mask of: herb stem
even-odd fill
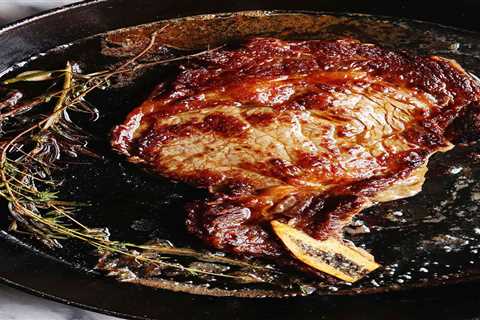
[[[57,122],[61,112],[63,112],[65,103],[72,84],[73,71],[70,62],[67,62],[64,74],[64,79],[63,90],[54,107],[52,115],[48,119],[46,123],[43,126],[42,130],[46,130],[50,127]]]

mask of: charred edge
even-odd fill
[[[187,205],[187,216],[186,225],[189,232],[199,238],[207,245],[218,249],[244,256],[267,257],[273,258],[285,255],[285,252],[271,233],[270,229],[261,223],[254,224],[250,223],[250,211],[248,208],[239,206],[234,204],[224,203],[207,204],[200,201]]]
[[[474,143],[480,139],[480,104],[474,103],[466,107],[462,112],[448,127],[446,131],[446,137],[451,141],[456,144],[463,143]]]

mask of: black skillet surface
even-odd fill
[[[5,281],[41,294],[106,312],[115,312],[133,317],[166,318],[237,318],[250,317],[287,318],[295,315],[310,318],[402,318],[416,316],[437,316],[453,318],[471,318],[478,315],[476,305],[479,301],[475,279],[478,275],[476,212],[478,166],[475,162],[476,149],[472,148],[459,150],[433,159],[424,192],[416,198],[388,204],[372,210],[362,218],[373,229],[373,233],[352,239],[367,244],[387,267],[381,274],[385,279],[375,275],[364,284],[362,292],[420,287],[435,287],[391,294],[348,297],[318,297],[255,300],[201,297],[119,283],[79,268],[88,267],[88,262],[71,247],[66,251],[45,256],[4,233],[0,249],[0,275]],[[45,17],[8,28],[0,34],[0,71],[14,63],[61,44],[103,31],[162,19],[199,13],[232,11],[237,9],[264,8],[334,10],[334,6],[326,4],[322,7],[318,3],[274,4],[244,2],[241,7],[213,2],[198,4],[185,3],[181,10],[169,3],[156,4],[152,1],[135,1],[135,5],[122,1],[107,1],[80,5]],[[90,211],[90,224],[108,222],[119,237],[126,232],[122,228],[136,219],[144,219],[139,212],[141,208],[151,212],[150,217],[159,211],[167,211],[178,204],[175,199],[152,199],[145,190],[163,192],[172,186],[141,174],[112,155],[112,161],[102,169],[100,164],[94,167],[71,169],[72,178],[65,188],[72,195],[89,197],[100,196],[103,210],[116,219],[109,220]],[[327,30],[332,35],[355,35],[363,40],[455,57],[470,70],[479,73],[477,58],[479,35],[430,25],[398,21],[393,29],[391,23],[359,16],[342,21],[344,28],[338,25]],[[58,51],[31,63],[27,67],[62,61],[62,56],[88,62],[90,50],[97,52],[101,48],[90,41],[87,50],[78,50],[82,44]],[[127,100],[126,112],[144,97],[140,93],[156,82],[147,74],[133,85],[126,96],[118,98],[99,97],[102,101],[124,105]],[[164,233],[181,228],[181,219],[170,219],[168,225],[164,226],[165,216],[150,221],[155,231]],[[402,11],[402,16],[428,17],[426,9],[403,1],[397,10]],[[454,14],[458,8],[449,8],[451,24],[475,28],[474,20],[467,20],[471,11],[465,9],[463,18]],[[101,120],[98,134],[104,133],[125,114],[121,112]],[[372,12],[392,15],[397,13],[372,2],[367,2],[374,8]],[[291,28],[282,36],[293,37],[321,37],[300,32],[293,34]],[[175,186],[174,194],[190,194],[192,190],[182,186]],[[364,11],[345,2],[344,7],[336,6],[342,11]],[[145,236],[131,231],[122,235],[139,241]],[[440,21],[448,11],[440,9],[434,20]],[[408,30],[399,34],[408,34],[408,39],[391,30]],[[363,27],[373,24],[377,25],[377,31]],[[339,293],[353,293],[347,288],[340,288]],[[139,207],[139,202],[148,203],[146,207]],[[55,32],[60,24],[63,32]],[[378,30],[378,24],[388,26]],[[116,190],[114,194],[108,192],[109,188]],[[322,294],[330,294],[338,292],[333,290]],[[99,148],[106,148],[100,141]]]

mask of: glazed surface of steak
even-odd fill
[[[480,90],[477,82],[453,61],[438,57],[419,57],[400,52],[394,52],[350,39],[331,41],[285,41],[269,38],[253,38],[239,48],[218,50],[197,58],[182,68],[174,83],[159,85],[149,99],[131,112],[123,124],[114,129],[112,144],[116,150],[160,175],[210,190],[212,198],[193,204],[188,209],[187,226],[190,231],[213,247],[239,254],[258,256],[283,257],[286,251],[271,229],[270,220],[282,221],[318,240],[341,236],[342,227],[349,223],[352,216],[375,203],[411,196],[420,191],[424,180],[428,158],[436,152],[453,148],[445,133],[451,122],[478,102]]]

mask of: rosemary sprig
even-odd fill
[[[75,71],[71,63],[67,61],[65,69],[46,71],[39,70],[23,72],[14,78],[3,81],[5,85],[12,84],[22,81],[47,81],[63,77],[63,85],[60,90],[46,93],[26,103],[18,103],[2,109],[0,115],[0,196],[6,199],[13,221],[9,229],[29,233],[51,248],[61,248],[61,239],[75,239],[91,245],[99,251],[117,254],[135,259],[135,261],[177,269],[192,274],[203,274],[220,277],[244,280],[244,276],[210,272],[164,260],[163,256],[181,256],[204,261],[250,269],[260,269],[266,267],[209,253],[198,252],[192,249],[154,244],[140,245],[111,240],[108,228],[91,228],[78,221],[74,216],[80,204],[59,199],[55,188],[60,183],[52,178],[52,173],[58,169],[57,162],[63,156],[80,152],[92,154],[86,147],[88,138],[77,125],[70,120],[69,112],[84,112],[97,114],[97,110],[86,99],[91,92],[109,86],[111,79],[117,75],[136,71],[140,69],[196,57],[218,49],[216,48],[189,55],[146,63],[137,62],[153,48],[157,35],[155,31],[146,47],[137,55],[114,70],[105,70],[84,74]],[[43,105],[47,108],[50,103],[50,113],[43,112],[41,118],[26,128],[10,125],[21,116],[37,112]],[[162,256],[153,258],[138,252],[137,250],[154,252]]]
[[[50,71],[36,70],[30,70],[32,71],[27,71],[22,73],[18,75],[14,78],[3,81],[3,84],[7,85],[23,81],[41,81],[50,80],[55,78],[54,75],[57,75],[61,77],[65,70],[54,70]]]

